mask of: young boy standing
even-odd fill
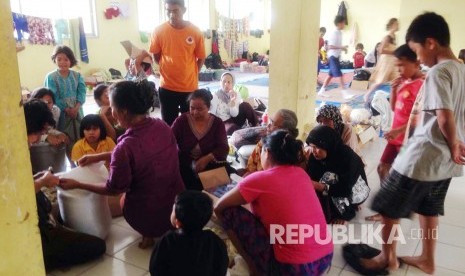
[[[318,94],[320,96],[327,96],[323,94],[327,86],[333,77],[340,78],[341,89],[344,89],[344,86],[342,78],[342,73],[340,63],[340,59],[341,51],[347,52],[348,46],[342,46],[342,30],[344,29],[346,21],[344,17],[338,15],[335,18],[334,22],[336,29],[330,36],[328,40],[328,49],[327,53],[329,62],[329,73],[324,82]]]
[[[209,276],[226,275],[229,260],[224,242],[210,230],[203,230],[203,228],[212,216],[213,210],[213,206],[211,198],[206,194],[199,191],[187,190],[176,196],[171,217],[171,223],[177,230],[167,232],[156,245],[152,253],[150,264],[150,271],[151,275],[196,275]]]
[[[364,47],[362,43],[358,43],[356,46],[356,51],[353,56],[353,61],[354,59],[353,66],[354,64],[354,69],[358,69],[363,67],[364,65],[364,61],[366,54],[364,51]]]
[[[384,242],[381,254],[371,259],[361,259],[360,263],[364,268],[378,272],[383,269],[392,270],[398,269],[399,265],[396,255],[396,242],[386,243],[394,226],[398,224],[400,218],[408,217],[412,211],[420,214],[420,226],[424,235],[422,239],[422,252],[420,256],[401,258],[405,263],[417,267],[427,274],[435,274],[435,255],[436,237],[430,234],[437,232],[439,215],[444,215],[444,200],[452,177],[462,176],[465,162],[465,87],[465,66],[456,59],[450,47],[450,34],[448,25],[442,16],[432,12],[427,12],[416,17],[411,24],[407,31],[406,40],[409,46],[417,55],[421,63],[431,68],[419,93],[412,114],[418,106],[420,111],[418,121],[412,135],[396,159],[389,175],[382,183],[382,187],[373,202],[373,209],[383,215],[383,222],[384,226],[382,232]]]
[[[384,137],[388,142],[381,157],[377,170],[381,182],[387,176],[395,159],[399,152],[404,140],[407,126],[412,109],[418,93],[423,83],[423,75],[420,69],[420,64],[415,53],[411,50],[406,43],[396,49],[393,54],[396,58],[396,65],[401,76],[392,82],[392,89],[390,98],[391,108],[394,113],[393,123],[390,131],[384,133]],[[381,220],[381,215],[377,214],[372,216],[367,217],[366,220],[373,221],[377,221]]]

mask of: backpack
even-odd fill
[[[370,79],[371,75],[372,74],[368,71],[361,69],[354,71],[353,80],[362,81],[368,81]]]

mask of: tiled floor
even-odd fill
[[[123,218],[117,218],[113,221],[107,241],[107,252],[103,257],[93,262],[63,270],[51,271],[48,275],[62,276],[67,275],[96,275],[100,276],[113,275],[135,275],[149,275],[148,268],[151,251],[139,249],[137,244],[140,240],[140,235],[131,228]],[[453,179],[446,200],[446,215],[440,219],[439,237],[436,251],[437,263],[437,270],[436,275],[446,276],[465,275],[465,220],[463,216],[465,192],[465,177]],[[364,145],[361,151],[367,164],[366,171],[372,191],[371,195],[375,194],[379,188],[379,182],[376,167],[385,144],[384,139],[376,139]],[[342,256],[342,246],[336,244],[333,265],[327,275],[358,275],[345,262]],[[420,253],[422,247],[419,239],[407,239],[406,243],[399,246],[398,255],[414,255]],[[368,207],[370,203],[370,198],[352,222],[356,229],[365,223],[364,217],[372,213]],[[401,224],[403,232],[408,237],[412,229],[418,229],[418,217],[411,220],[402,220]],[[424,275],[420,270],[405,265],[393,275]],[[355,238],[361,238],[361,231],[356,231]],[[375,247],[381,247],[375,243]]]

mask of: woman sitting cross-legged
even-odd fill
[[[358,204],[354,204],[352,198],[354,185],[360,181],[360,185],[366,185],[367,179],[364,169],[364,165],[361,158],[348,146],[343,143],[339,134],[333,129],[327,126],[316,126],[309,134],[306,141],[310,148],[310,154],[307,166],[307,171],[311,178],[316,191],[319,198],[328,223],[340,224],[344,224],[355,216],[355,212],[358,208]]]
[[[264,171],[254,173],[246,178],[230,191],[221,197],[215,208],[215,213],[221,222],[231,240],[248,265],[252,275],[321,275],[329,268],[332,258],[333,246],[324,216],[313,186],[311,180],[302,168],[298,166],[304,157],[302,153],[302,143],[283,130],[278,130],[263,139],[262,156],[261,160]],[[299,232],[295,227],[306,227],[305,231],[313,231],[314,235],[293,235]],[[252,213],[240,206],[250,202]]]
[[[218,161],[225,162],[229,149],[229,147],[223,121],[219,118],[209,113],[212,96],[208,90],[200,89],[193,92],[188,99],[190,111],[183,114],[173,122],[172,129],[177,141],[179,152],[180,169],[182,177],[187,189],[202,190],[202,185],[198,177],[198,173],[207,169]]]
[[[252,106],[248,103],[242,101],[240,94],[233,90],[234,82],[234,78],[232,74],[228,72],[222,74],[221,79],[221,88],[217,92],[213,93],[213,97],[211,102],[210,111],[213,114],[221,118],[224,122],[227,134],[230,135],[236,130],[240,129],[244,125],[247,119],[250,126],[258,126],[258,119]]]
[[[149,117],[148,113],[153,106],[153,88],[146,80],[138,82],[123,81],[110,85],[110,105],[114,116],[120,125],[127,130],[118,140],[117,144],[113,151],[92,155],[86,155],[78,160],[79,167],[101,161],[110,161],[110,172],[108,182],[94,185],[82,183],[69,179],[61,179],[60,186],[65,189],[79,188],[105,195],[116,195],[124,193],[121,202],[124,217],[130,226],[143,235],[143,239],[139,246],[144,249],[154,244],[153,238],[160,236],[172,227],[170,223],[170,216],[175,197],[180,192],[185,189],[180,175],[176,141],[171,129],[162,120]]]

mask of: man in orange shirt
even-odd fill
[[[187,99],[190,94],[198,88],[198,73],[204,62],[206,56],[203,36],[200,30],[190,22],[183,19],[183,16],[186,11],[184,0],[165,0],[165,9],[169,20],[156,28],[153,32],[149,51],[153,54],[155,61],[159,64],[161,75],[159,93],[162,119],[170,126],[178,116],[179,112],[183,113],[189,110]]]

